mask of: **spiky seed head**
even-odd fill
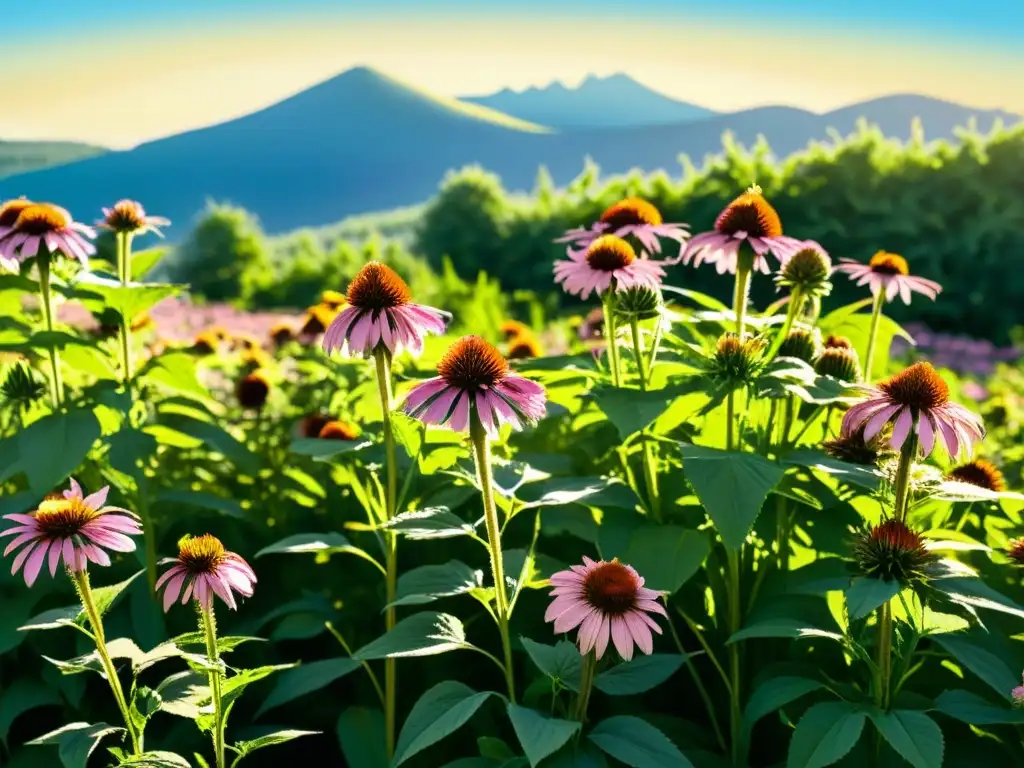
[[[26,411],[35,403],[43,398],[46,393],[46,385],[27,364],[20,362],[9,369],[0,386],[0,392],[3,396],[5,406]]]
[[[819,375],[831,377],[845,382],[855,382],[860,379],[861,371],[858,356],[854,350],[840,347],[827,348],[827,347],[814,363],[815,370]]]
[[[1001,492],[1006,490],[1007,486],[1004,475],[994,463],[985,459],[975,459],[951,470],[948,477],[952,480],[977,486],[995,492]]]
[[[645,286],[635,286],[614,294],[614,310],[618,316],[628,320],[634,319],[641,320],[651,319],[661,314],[662,304],[661,292]]]
[[[820,338],[817,329],[809,330],[797,329],[790,332],[779,348],[778,356],[796,358],[811,365],[821,352]]]
[[[887,519],[865,531],[858,538],[855,544],[855,556],[860,573],[866,577],[898,582],[905,586],[919,584],[927,578],[927,568],[938,561],[938,555],[928,549],[924,538],[898,519]]]
[[[710,360],[710,374],[721,382],[734,385],[749,384],[755,379],[763,364],[766,344],[762,338],[748,335],[742,340],[734,333],[725,333],[719,339]]]
[[[829,295],[832,287],[830,280],[832,269],[831,259],[822,249],[813,244],[808,244],[787,260],[775,279],[778,286],[787,288],[792,292],[798,291],[805,297],[820,297]]]

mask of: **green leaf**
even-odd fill
[[[879,578],[854,577],[845,593],[849,615],[851,620],[861,619],[899,594],[901,587],[896,579],[887,581]]]
[[[942,730],[925,712],[909,710],[897,710],[886,712],[872,710],[868,713],[872,721],[895,751],[915,768],[942,768],[944,747]]]
[[[544,507],[553,507],[576,504],[597,507],[613,507],[632,510],[638,506],[639,501],[635,494],[628,486],[618,479],[609,477],[558,477],[524,487],[521,497],[525,503],[520,506],[520,510]]]
[[[853,748],[860,737],[866,717],[865,713],[848,701],[816,703],[806,711],[798,723],[791,740],[786,768],[823,768],[839,761]]]
[[[845,640],[842,635],[834,632],[825,631],[815,627],[808,626],[806,622],[797,619],[781,618],[768,618],[746,626],[731,636],[726,643],[729,644],[753,638],[789,638],[812,639],[817,637],[828,638],[841,643]]]
[[[168,297],[180,293],[186,286],[166,284],[133,282],[125,284],[115,280],[104,278],[91,272],[81,272],[74,284],[77,299],[93,313],[102,313],[104,309],[109,309],[130,320],[152,308],[156,304]]]
[[[250,451],[248,447],[222,428],[208,422],[186,417],[179,414],[169,414],[162,420],[165,426],[200,440],[212,450],[218,452],[239,469],[251,476],[260,469],[260,458]]]
[[[89,757],[104,737],[124,731],[124,729],[102,724],[90,724],[82,722],[68,724],[26,744],[33,746],[54,745],[58,746],[58,755],[64,768],[86,768]]]
[[[856,485],[871,491],[877,490],[882,479],[882,473],[873,466],[864,466],[841,461],[816,450],[800,450],[784,454],[780,459],[783,465],[799,466],[814,470],[834,478],[839,481]]]
[[[621,439],[625,439],[645,428],[666,411],[674,400],[687,392],[686,388],[674,387],[644,393],[633,389],[610,387],[600,387],[592,391],[592,398],[599,409],[608,417],[608,421],[615,427]]]
[[[234,744],[232,748],[238,753],[238,757],[232,762],[232,768],[244,757],[259,749],[266,747],[284,743],[306,736],[316,735],[320,732],[297,730],[281,730],[258,738]]]
[[[943,594],[953,602],[971,608],[978,608],[1010,614],[1020,618],[1024,618],[1024,608],[1018,604],[987,585],[981,579],[970,577],[956,577],[952,578],[938,578],[931,580],[930,586]]]
[[[809,678],[790,676],[781,676],[771,678],[763,682],[751,693],[743,714],[744,725],[749,732],[761,718],[810,693],[824,688],[822,682]]]
[[[415,460],[422,449],[426,428],[424,424],[400,411],[396,411],[391,414],[391,421],[396,441],[403,447],[409,458]]]
[[[549,717],[529,708],[516,705],[510,702],[507,706],[507,711],[517,736],[529,761],[531,768],[535,768],[541,760],[555,752],[580,730],[581,723]]]
[[[622,662],[597,675],[594,680],[594,686],[608,695],[632,695],[646,692],[665,682],[683,665],[685,658],[677,654],[653,654],[638,656],[627,662]]]
[[[576,645],[568,641],[562,640],[553,646],[545,645],[521,636],[520,641],[535,665],[546,675],[572,691],[578,691],[581,672],[581,655]]]
[[[25,472],[32,489],[44,493],[49,493],[79,467],[100,435],[100,426],[92,410],[79,409],[67,412],[54,413],[37,420],[17,434],[20,457],[20,466]]]
[[[57,705],[62,703],[59,695],[55,690],[37,681],[24,677],[18,677],[0,691],[0,743],[7,744],[7,739],[10,728],[14,721],[22,714],[38,707]]]
[[[452,560],[442,565],[426,565],[411,570],[398,577],[396,599],[391,606],[424,604],[445,597],[449,597],[467,593],[483,586],[483,572],[471,568],[460,561]]]
[[[380,710],[361,707],[349,707],[340,715],[336,728],[337,735],[347,768],[387,768],[389,761],[386,753],[384,716]]]
[[[222,654],[232,651],[242,644],[250,642],[266,642],[265,638],[250,636],[225,636],[217,638],[218,653]],[[203,632],[196,631],[180,635],[169,641],[182,650],[192,647],[200,647],[205,648],[206,638]]]
[[[246,520],[246,514],[241,505],[237,500],[202,491],[182,490],[162,490],[154,495],[152,504],[171,504],[177,506],[194,507],[214,511],[236,519]]]
[[[466,723],[493,692],[477,693],[464,684],[454,681],[444,681],[427,690],[414,705],[401,730],[392,765],[396,766],[449,735]]]
[[[357,651],[352,657],[360,661],[385,658],[412,657],[434,655],[454,650],[472,648],[465,638],[465,631],[461,621],[455,617],[448,614],[433,612],[421,612],[408,617],[399,622],[388,632]]]
[[[784,471],[780,466],[756,454],[725,451],[693,445],[681,445],[681,451],[686,477],[721,535],[726,547],[737,550],[742,545],[753,525],[768,494],[782,479]]]
[[[196,360],[190,355],[183,352],[170,352],[150,359],[139,371],[138,377],[154,382],[165,388],[178,393],[204,400],[209,399],[209,393],[199,381],[196,372]]]
[[[134,768],[191,768],[191,764],[184,758],[174,753],[163,751],[145,752],[140,755],[127,757],[117,764],[117,768],[124,766],[130,766]]]
[[[326,461],[338,455],[360,451],[373,445],[371,441],[362,439],[352,440],[339,440],[312,438],[300,438],[295,440],[290,444],[289,451],[293,454],[312,457],[316,461]]]
[[[25,624],[19,627],[19,631],[42,630],[54,629],[71,625],[86,627],[88,619],[84,610],[79,604],[67,607],[48,610],[31,619]],[[101,616],[105,614],[114,604],[125,590],[145,570],[140,570],[125,580],[117,584],[105,587],[93,588],[93,596],[95,604]]]
[[[112,467],[118,471],[130,476],[137,478],[142,475],[141,467],[145,461],[156,453],[158,445],[156,439],[150,434],[134,429],[124,428],[107,438],[109,446],[107,457]]]
[[[871,300],[859,302],[837,309],[821,318],[818,324],[823,336],[833,335],[848,337],[854,348],[863,354],[868,345],[871,323],[871,312],[857,313],[860,308],[870,308]],[[879,318],[872,371],[883,372],[888,370],[889,356],[894,337],[898,335],[913,343],[912,337],[890,317],[883,313]],[[862,359],[862,365],[867,363]]]
[[[993,725],[1024,725],[1024,710],[1010,709],[1004,699],[1002,706],[990,703],[974,693],[964,690],[945,690],[935,699],[935,709],[943,714],[970,725],[980,726]]]
[[[265,678],[274,673],[294,669],[298,664],[281,664],[250,669],[240,670],[234,675],[223,680],[221,684],[221,695],[222,711],[226,713],[248,686]],[[208,691],[199,704],[203,712],[196,720],[197,726],[205,732],[211,731],[215,721],[212,712],[207,714],[207,710],[212,710],[212,699]]]
[[[453,513],[446,507],[432,507],[406,512],[395,516],[380,527],[394,530],[411,540],[423,540],[447,538],[473,534],[478,523],[471,525]]]
[[[934,634],[931,639],[949,653],[957,661],[990,686],[997,694],[1004,695],[1019,683],[1020,677],[1019,673],[1014,671],[998,656],[979,643],[974,641],[970,635],[959,633]]]
[[[263,701],[255,716],[257,718],[262,714],[272,709],[295,699],[323,688],[352,671],[360,667],[360,662],[350,658],[336,658],[305,663],[278,676],[274,687]]]
[[[169,248],[165,247],[153,247],[133,252],[131,256],[131,275],[136,278],[141,279],[155,267],[158,262],[168,253]]]
[[[94,671],[99,673],[106,679],[105,669],[98,652],[94,650],[86,654],[64,661],[42,656],[48,661],[55,665],[63,674],[75,674],[88,671]],[[111,658],[119,659],[123,658],[129,660],[134,668],[146,655],[130,638],[118,638],[107,642],[107,650]]]
[[[255,558],[270,554],[303,554],[307,553],[322,554],[351,554],[369,561],[381,569],[380,564],[370,555],[363,550],[351,544],[343,534],[335,532],[318,534],[312,533],[292,535],[262,549],[256,553]]]
[[[13,598],[5,597],[3,601],[3,608],[0,620],[0,656],[18,647],[24,640],[26,636],[20,627],[28,620],[31,612],[38,600],[37,596],[26,590],[21,594]]]
[[[646,587],[658,591],[674,593],[699,570],[710,551],[709,537],[702,532],[671,525],[645,525],[633,531],[630,537],[628,551],[623,559],[644,575]]]
[[[662,732],[642,719],[631,716],[616,716],[600,722],[587,737],[608,755],[633,768],[692,768],[692,764]]]

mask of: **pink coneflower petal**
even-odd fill
[[[884,295],[886,301],[890,302],[899,296],[905,304],[910,305],[912,293],[919,293],[934,300],[941,291],[941,286],[936,282],[919,277],[910,275],[907,261],[901,255],[880,251],[870,259],[869,264],[863,264],[847,258],[840,259],[835,271],[847,273],[858,286],[868,285],[870,291],[873,296]]]
[[[95,232],[73,221],[69,213],[60,207],[44,203],[32,203],[21,208],[15,221],[0,234],[0,255],[23,262],[36,256],[44,245],[50,254],[62,254],[66,257],[86,264],[88,255],[95,253],[95,249],[85,238],[95,238]]]
[[[549,579],[555,587],[551,594],[554,598],[544,615],[545,622],[554,622],[555,633],[568,632],[578,627],[577,642],[581,653],[586,654],[593,650],[597,658],[602,658],[610,641],[622,659],[631,660],[636,646],[645,654],[653,653],[652,629],[661,634],[661,629],[648,613],[666,614],[664,608],[655,600],[660,594],[643,586],[644,581],[635,570],[616,561],[606,562],[584,558],[584,564],[571,566],[569,570],[555,573]]]

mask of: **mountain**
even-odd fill
[[[557,80],[544,88],[532,87],[519,91],[506,88],[491,95],[464,97],[462,101],[486,106],[521,119],[560,129],[615,127],[688,122],[713,116],[715,112],[700,106],[673,99],[643,85],[627,75],[619,73],[606,77],[588,76],[577,88],[569,88]]]
[[[71,162],[100,154],[107,151],[105,148],[74,142],[9,141],[0,141],[0,178],[6,176]]]
[[[779,157],[801,149],[812,140],[828,141],[831,128],[849,134],[860,115],[881,124],[890,137],[908,139],[913,116],[923,115],[927,139],[952,138],[954,128],[976,114],[980,128],[987,131],[998,117],[1014,123],[1022,118],[997,111],[980,111],[920,96],[895,96],[855,105],[822,115],[789,107],[762,107],[683,123],[554,131],[483,106],[432,96],[368,68],[355,68],[253,114],[213,126],[148,143],[129,151],[112,152],[70,164],[0,179],[0,199],[22,195],[37,199],[53,199],[87,222],[97,215],[101,207],[125,196],[140,199],[152,213],[172,219],[171,240],[182,237],[209,199],[237,204],[256,214],[269,234],[336,222],[349,216],[416,204],[431,197],[448,170],[476,163],[500,175],[509,190],[531,189],[542,163],[559,185],[577,176],[589,156],[609,175],[635,169],[676,171],[681,152],[698,162],[721,150],[721,134],[730,130],[738,142],[750,145],[762,134]]]

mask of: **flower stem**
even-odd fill
[[[727,751],[727,746],[715,712],[715,708],[693,660],[697,654],[688,654],[685,648],[671,618],[668,622],[669,629],[679,653],[683,658],[700,695],[720,748],[723,752]],[[702,635],[697,638],[703,640]]]
[[[726,400],[726,405],[727,409],[726,414],[726,450],[730,451],[734,450],[735,438],[735,390],[728,392]]]
[[[214,721],[213,734],[216,768],[226,768],[225,754],[224,719],[221,690],[221,674],[219,670],[220,660],[217,642],[214,610],[211,599],[209,607],[200,607],[201,623],[205,638],[208,662],[214,669],[209,672],[209,679],[214,710]]]
[[[734,310],[736,317],[736,331],[741,343],[744,335],[746,310],[749,298],[750,278],[753,267],[754,254],[741,247],[737,261],[737,268],[734,292]]]
[[[382,411],[383,432],[386,452],[387,489],[386,494],[386,517],[390,520],[396,513],[398,467],[395,440],[391,414],[393,401],[391,378],[390,354],[382,346],[375,351],[376,375]],[[385,716],[387,753],[389,758],[393,757],[396,735],[397,667],[395,658],[385,658]],[[385,531],[386,559],[386,630],[390,631],[396,624],[396,609],[393,604],[396,598],[398,569],[397,558],[397,535],[391,530]]]
[[[53,315],[50,286],[50,254],[46,252],[40,254],[37,260],[39,275],[39,283],[40,297],[45,329],[48,334],[53,334]],[[51,397],[55,411],[63,407],[64,393],[60,365],[59,353],[51,340],[47,347],[51,370]]]
[[[574,718],[577,722],[586,723],[589,701],[593,686],[597,661],[594,651],[592,650],[583,656],[581,666],[579,692],[576,701]]]
[[[471,417],[470,435],[474,450],[474,455],[483,503],[488,546],[495,589],[496,612],[503,649],[506,681],[510,701],[515,702],[515,691],[509,630],[509,604],[505,581],[499,522],[493,492],[493,481],[489,441],[485,430],[475,413]]]
[[[887,710],[889,705],[889,691],[891,682],[892,632],[893,632],[891,606],[890,600],[881,605],[877,610],[878,636],[876,666],[876,684],[875,696],[877,705],[883,710]]]
[[[911,432],[902,446],[895,483],[894,494],[894,516],[901,521],[905,521],[907,514],[909,491],[909,482],[910,472],[918,447],[918,436]]]
[[[741,676],[740,655],[740,644],[732,643],[728,645],[730,674],[730,725],[731,751],[734,764],[738,765],[742,744]],[[728,590],[728,624],[730,637],[740,630],[741,618],[740,567],[739,568],[740,551],[728,548],[726,550],[728,572],[726,582]]]
[[[656,462],[651,441],[645,439],[642,432],[642,455],[645,480],[647,488],[650,511],[655,520],[660,521],[661,517],[661,507]],[[644,353],[638,318],[633,316],[630,321],[634,355],[636,360],[639,382],[640,392],[648,392],[647,372],[644,363]]]
[[[132,318],[122,316],[120,325],[121,359],[122,378],[126,393],[131,393],[130,383],[132,374],[131,369],[130,336]],[[122,285],[126,285],[131,280],[131,245],[132,235],[127,233],[118,233],[116,237],[118,268],[118,273]]]
[[[885,292],[880,290],[875,298],[872,315],[869,333],[868,345],[863,367],[863,381],[870,383],[872,373],[874,353],[877,339],[877,335],[885,296]]]
[[[788,336],[804,299],[799,289],[795,289],[791,292],[787,314],[783,325],[765,356],[766,361],[773,359]]]
[[[614,300],[613,290],[608,290],[602,297],[604,320],[604,333],[608,352],[613,386],[621,387],[619,356],[617,345],[617,337],[613,304]]]
[[[382,706],[385,706],[385,696],[378,679],[372,668],[367,661],[363,660],[361,665],[367,673],[373,687],[377,694]],[[326,621],[325,627],[339,643],[347,654],[352,657],[353,653],[349,644],[339,630],[334,626],[332,622]]]
[[[74,572],[68,571],[75,585],[90,624],[98,653],[111,689],[125,723],[131,743],[133,756],[142,754],[140,739],[132,720],[118,675],[106,646],[102,619],[92,594],[87,570]]]
[[[789,544],[791,516],[787,498],[781,494],[776,496],[777,522],[777,547],[778,567],[780,571],[784,572],[788,570],[790,550]]]

